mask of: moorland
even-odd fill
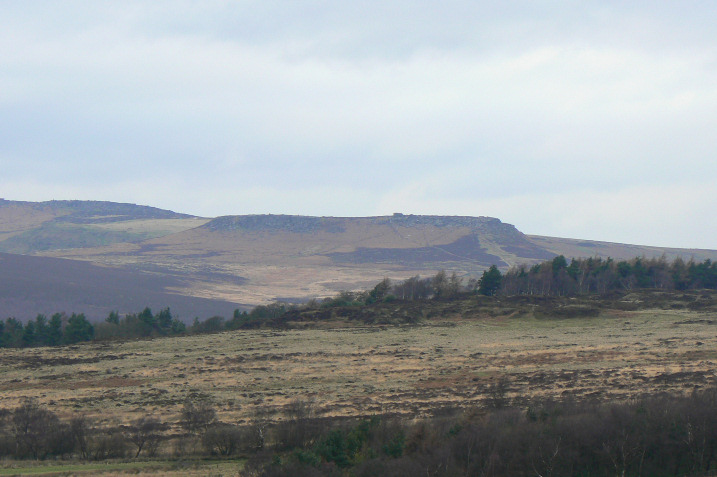
[[[14,415],[26,405],[52,413],[62,423],[83,422],[85,434],[94,436],[86,449],[86,458],[122,462],[131,457],[160,461],[159,471],[180,461],[205,458],[248,459],[247,475],[371,475],[379,466],[396,466],[397,475],[417,465],[449,465],[443,475],[462,475],[475,465],[488,466],[480,475],[534,475],[513,461],[513,470],[485,455],[457,464],[455,451],[442,448],[447,442],[487,452],[479,437],[499,423],[506,433],[543,432],[543,446],[530,452],[556,452],[550,464],[555,471],[577,465],[570,446],[557,444],[567,431],[540,427],[563,419],[582,420],[600,416],[600,423],[629,426],[609,432],[630,431],[624,438],[633,446],[617,465],[629,475],[638,475],[639,450],[660,444],[641,440],[635,426],[644,424],[641,412],[655,413],[655,426],[679,425],[675,439],[688,439],[691,413],[711,408],[717,368],[717,292],[710,290],[670,290],[639,289],[600,296],[486,296],[473,293],[441,299],[379,302],[368,305],[332,307],[329,314],[311,312],[295,314],[277,326],[194,335],[83,343],[66,346],[3,350],[0,361],[0,391],[3,397],[4,454],[12,456]],[[663,475],[709,475],[716,447],[696,464],[693,460],[673,461]],[[588,466],[604,470],[618,455],[611,446],[620,444],[603,438]],[[514,434],[498,454],[518,452],[507,444],[516,440]],[[144,450],[137,448],[137,435],[146,437]],[[680,415],[664,414],[665,402]],[[246,464],[234,462],[230,474]],[[384,317],[367,324],[366,316]],[[539,420],[535,413],[555,416]],[[643,465],[657,465],[643,456]],[[63,451],[76,459],[78,451]]]
[[[278,216],[231,216],[208,219],[130,204],[72,201],[29,203],[0,200],[0,310],[6,319],[0,321],[0,474],[14,474],[300,475],[714,475],[717,468],[717,268],[715,251],[660,248],[525,235],[512,226],[488,217],[394,216],[354,218]]]
[[[340,291],[368,289],[384,276],[402,280],[415,275],[430,276],[441,270],[455,271],[462,279],[476,278],[492,264],[504,272],[519,263],[530,266],[557,256],[629,259],[640,256],[702,261],[706,259],[717,260],[717,251],[642,246],[528,235],[494,217],[427,216],[398,214],[380,217],[311,217],[280,215],[244,215],[204,218],[143,206],[108,202],[82,201],[19,202],[0,199],[0,316],[32,319],[38,312],[48,315],[59,311],[84,313],[90,320],[103,320],[109,310],[132,314],[146,305],[154,309],[171,308],[175,316],[189,325],[197,315],[203,319],[217,314],[227,316],[234,308],[248,309],[278,301],[298,303],[335,294]]]

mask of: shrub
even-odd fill
[[[195,402],[187,398],[184,404],[181,414],[180,421],[182,427],[190,434],[203,433],[213,422],[216,416],[216,412],[209,402],[203,401]]]
[[[91,459],[98,461],[115,458],[122,458],[127,456],[128,452],[128,442],[123,434],[117,430],[105,430],[94,435],[89,448],[89,454]]]
[[[238,451],[242,442],[245,440],[245,434],[239,426],[223,423],[215,423],[207,428],[202,437],[202,444],[207,452],[213,455],[219,455],[226,456],[231,455]]]
[[[14,410],[10,421],[12,434],[15,440],[16,446],[15,455],[20,458],[31,457],[35,459],[45,458],[51,455],[59,456],[72,452],[72,441],[68,425],[60,422],[59,418],[52,412],[41,406],[33,399],[28,399],[20,406]]]
[[[131,425],[125,428],[125,435],[128,441],[136,447],[137,451],[134,457],[138,457],[144,449],[149,456],[155,455],[162,437],[161,434],[165,427],[160,421],[153,417],[147,416],[134,421]]]

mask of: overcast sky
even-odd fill
[[[717,249],[717,2],[705,1],[367,1],[45,1],[0,1],[0,197],[15,200],[86,199],[139,203],[203,216],[260,213],[349,216],[384,215],[394,213],[494,216],[526,233],[640,244]]]

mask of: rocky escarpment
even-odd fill
[[[275,215],[271,214],[253,215],[225,216],[214,219],[202,226],[210,230],[221,231],[241,230],[246,231],[267,231],[278,230],[295,233],[310,233],[321,231],[339,233],[344,232],[348,223],[354,223],[367,226],[372,225],[392,225],[404,227],[462,227],[478,231],[485,231],[490,229],[501,230],[506,234],[516,233],[522,235],[513,225],[502,223],[499,219],[490,217],[415,215],[406,215],[398,213],[390,216],[356,217],[322,217],[291,215]]]
[[[345,218],[264,214],[264,215],[221,216],[208,222],[202,228],[214,231],[280,231],[294,233],[314,233],[321,231],[340,233],[345,231]]]
[[[335,246],[357,246],[354,250],[322,253],[337,263],[354,264],[383,263],[415,268],[436,267],[440,268],[449,264],[464,263],[472,267],[487,267],[494,264],[506,269],[510,264],[501,257],[504,253],[534,259],[548,259],[556,255],[533,244],[512,225],[490,217],[419,215],[406,215],[398,213],[390,216],[356,217],[322,217],[279,215],[253,215],[220,217],[205,224],[202,228],[215,232],[286,233],[299,235],[298,240],[309,241],[312,234],[325,233],[335,234]],[[351,233],[357,229],[364,231],[375,230],[375,236],[393,237],[377,247],[366,246]],[[448,243],[443,238],[448,235],[453,236],[453,241]],[[420,229],[419,233],[409,232],[412,228]],[[414,237],[423,237],[419,241]]]

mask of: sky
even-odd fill
[[[474,0],[254,1],[131,1],[4,1],[0,1],[0,197],[11,200],[85,199],[137,203],[203,216],[270,213],[327,216],[367,216],[400,213],[497,217],[525,233],[648,245],[717,249],[717,1],[532,0],[499,2]]]

